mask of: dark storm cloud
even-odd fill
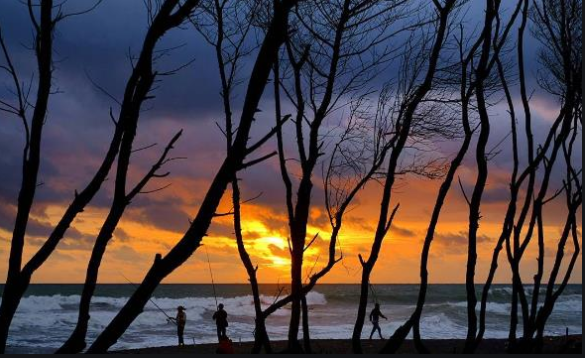
[[[21,183],[22,163],[22,150],[24,143],[24,136],[21,130],[22,128],[15,118],[11,118],[14,122],[6,126],[3,122],[0,128],[0,153],[3,153],[0,157],[1,172],[0,187],[0,201],[15,202],[18,194]],[[40,175],[40,184],[36,191],[41,195],[47,195],[48,190],[42,187],[47,183],[43,180],[57,176],[59,170],[50,162],[42,164]]]
[[[14,156],[6,156],[4,155],[0,157],[0,164],[2,167],[2,175],[0,189],[0,203],[16,202],[17,194],[20,186],[21,174],[21,169],[22,161],[16,161]],[[1,128],[0,131],[0,150],[4,153],[9,153],[4,150],[7,146],[6,144],[10,142],[10,139],[3,135]]]
[[[228,222],[224,223],[224,222],[213,221],[208,231],[208,236],[213,237],[226,237],[230,238],[234,236],[234,228],[232,223]],[[246,238],[248,238],[248,235],[246,235]]]
[[[173,232],[184,233],[189,226],[189,215],[179,206],[171,202],[163,203],[151,202],[147,205],[140,206],[139,215],[128,213],[128,218],[151,225],[157,228]]]
[[[435,241],[440,244],[441,248],[441,252],[445,254],[462,254],[467,252],[467,248],[469,241],[467,232],[461,231],[462,232],[455,233],[451,232],[447,233],[437,233],[435,236]],[[493,239],[485,235],[480,235],[476,238],[479,245],[491,242]]]
[[[45,222],[40,221],[34,218],[30,218],[28,224],[27,228],[27,232],[30,236],[39,237],[43,237],[45,238],[49,236],[53,230],[53,226]],[[16,215],[16,207],[12,205],[0,205],[0,228],[6,231],[11,232],[13,228],[14,222]],[[73,230],[71,235],[76,236],[82,235],[76,230]]]
[[[494,203],[496,204],[509,202],[510,198],[510,189],[504,185],[498,185],[494,187],[487,188],[484,193],[483,200],[486,203]]]
[[[274,165],[263,164],[263,165],[251,168],[239,174],[239,177],[242,179],[241,184],[244,196],[251,198],[261,194],[261,196],[254,200],[254,203],[267,206],[275,210],[280,211],[284,209],[283,205],[285,196],[284,185],[280,179],[280,171],[276,169]]]
[[[9,232],[13,231],[12,230],[12,226],[13,226],[16,214],[16,210],[14,206],[4,205],[0,205],[0,228],[1,228]]]
[[[94,153],[90,147],[95,140],[85,140],[83,131],[77,131],[78,135],[70,135],[56,134],[51,123],[46,126],[41,162],[33,212],[37,216],[41,215],[48,204],[63,204],[68,205],[73,199],[75,190],[80,191],[85,187],[95,173],[102,159],[101,155],[105,152],[105,148],[96,148]],[[2,174],[0,185],[0,203],[16,203],[21,183],[22,165],[22,134],[20,127],[14,126],[12,127],[0,127],[0,170]],[[98,207],[108,207],[112,199],[107,190],[99,191],[91,204]],[[109,183],[105,183],[103,187],[107,188]],[[73,152],[71,148],[79,148]]]
[[[68,251],[76,250],[85,251],[90,250],[93,248],[95,240],[97,233],[97,231],[95,235],[85,235],[74,229],[70,228],[65,236],[59,243],[58,249]],[[46,238],[40,237],[34,237],[30,238],[26,241],[34,246],[41,246],[46,242]]]
[[[59,248],[65,250],[86,250],[91,248],[95,239],[95,235],[88,235],[81,232],[74,227],[70,227],[67,231],[63,240],[59,243]],[[35,246],[39,246],[43,245],[54,230],[54,226],[30,216],[27,227],[27,243]],[[9,205],[0,205],[0,228],[8,232],[12,232],[16,211],[16,207]],[[3,240],[8,241],[9,237],[2,237]]]
[[[281,173],[277,163],[278,159],[274,157],[267,162],[251,168],[239,173],[238,177],[242,179],[241,183],[244,199],[256,197],[256,196],[262,194],[252,202],[255,204],[266,206],[279,213],[285,213],[285,188],[282,179]],[[320,171],[320,166],[315,171],[313,178],[312,201],[316,208],[324,208],[324,193]],[[293,183],[293,199],[296,199],[296,190],[298,187],[298,179],[294,174],[294,168],[290,163],[292,159],[289,163],[289,174]],[[325,214],[320,216],[313,224],[319,226],[328,225]],[[289,152],[293,158],[294,149]],[[262,154],[257,154],[253,158],[262,156]]]
[[[138,0],[126,1],[106,0],[91,13],[70,18],[58,24],[55,39],[55,55],[56,59],[55,86],[69,96],[79,97],[90,95],[98,98],[102,105],[114,105],[112,101],[93,86],[87,75],[117,98],[121,98],[124,90],[125,83],[131,72],[130,53],[134,56],[138,55],[147,27],[147,18],[144,3]],[[218,111],[221,107],[218,96],[219,86],[212,48],[192,29],[191,25],[186,25],[181,29],[173,30],[163,38],[157,49],[164,49],[182,46],[172,52],[172,56],[163,56],[156,64],[156,68],[160,73],[177,68],[193,60],[194,63],[175,76],[165,76],[159,91],[154,92],[157,98],[151,105],[156,109],[146,117],[162,114],[176,114],[193,121],[192,113],[197,113],[200,118],[202,113]],[[21,73],[28,75],[34,68],[34,54],[27,48],[31,41],[31,28],[26,7],[18,1],[3,2],[1,19],[4,33],[15,57],[22,60],[17,63],[25,66]],[[90,6],[95,0],[79,0],[66,3],[64,12],[73,12]]]
[[[56,35],[56,54],[58,61],[56,65],[55,80],[59,89],[69,96],[74,96],[80,99],[85,96],[95,97],[103,107],[103,111],[106,115],[108,105],[113,105],[112,101],[95,89],[88,79],[86,73],[116,97],[120,98],[131,69],[128,52],[137,55],[147,28],[146,13],[143,2],[138,0],[126,1],[106,0],[91,13],[67,19],[59,25]],[[190,25],[184,25],[183,29],[175,30],[165,36],[159,48],[170,48],[185,45],[157,63],[161,71],[175,68],[195,59],[194,63],[176,76],[165,77],[159,90],[155,93],[158,98],[150,104],[155,108],[145,114],[146,119],[161,115],[172,115],[190,121],[209,115],[220,113],[219,83],[213,50]],[[31,43],[31,33],[30,22],[25,6],[19,2],[3,2],[2,15],[0,19],[9,42],[21,58],[33,58],[31,51],[20,45]],[[71,12],[90,7],[96,0],[79,0],[65,4],[65,12]],[[244,85],[236,89],[234,104],[237,108],[243,97]],[[481,15],[483,6],[471,6],[470,18],[474,14]],[[28,60],[27,69],[33,71],[34,61]],[[250,67],[252,61],[248,60],[241,65],[245,68]],[[376,76],[375,82],[389,76]],[[268,90],[265,97],[270,98],[272,94]],[[396,73],[393,68],[385,72]],[[529,44],[533,44],[534,40],[528,39]]]

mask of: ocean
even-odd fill
[[[31,285],[14,319],[10,332],[8,352],[33,353],[50,353],[64,342],[75,325],[82,285]],[[311,337],[315,339],[322,338],[346,339],[351,337],[359,296],[359,286],[342,284],[328,285],[319,285],[309,295]],[[214,323],[211,318],[215,307],[212,285],[182,285],[168,284],[159,286],[152,300],[169,315],[174,317],[177,305],[185,306],[188,320],[185,333],[187,344],[216,342]],[[421,331],[424,338],[449,339],[466,337],[466,306],[464,285],[430,285],[422,322]],[[122,349],[176,345],[176,328],[153,303],[149,302],[143,312],[112,349]],[[219,304],[223,302],[229,315],[228,335],[236,342],[253,340],[254,312],[249,285],[231,284],[215,286]],[[389,321],[381,320],[382,333],[387,337],[410,316],[413,310],[418,291],[418,285],[373,285],[373,291]],[[92,303],[88,342],[92,342],[125,303],[135,288],[131,285],[105,284],[99,285]],[[547,328],[547,335],[564,335],[567,327],[571,334],[582,334],[582,285],[570,285],[559,300]],[[486,338],[506,338],[508,334],[511,290],[510,285],[496,285],[491,289],[489,305]],[[271,316],[267,323],[271,340],[287,339],[289,308],[285,307]],[[263,305],[268,306],[273,302],[278,289],[278,285],[261,285]],[[363,338],[369,337],[371,326],[366,322]],[[374,300],[371,296],[369,310],[373,308]]]

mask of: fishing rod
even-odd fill
[[[213,291],[215,302],[216,309],[218,309],[218,302],[217,297],[214,280],[212,269],[208,252],[207,247],[204,246],[208,263],[209,270],[210,274]]]
[[[165,311],[152,300],[152,298],[149,298],[149,301],[161,312],[166,316],[167,320],[168,321],[173,323],[176,325],[178,324],[176,323],[174,318],[169,316]],[[127,281],[134,286],[137,287],[137,285],[130,280],[121,272],[118,273]]]
[[[374,301],[375,304],[379,303],[378,300],[376,293],[372,284],[370,283],[372,282],[369,282],[370,290],[371,290]]]

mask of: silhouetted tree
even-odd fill
[[[448,85],[459,85],[459,98],[436,99],[446,105],[455,103],[459,106],[454,110],[460,112],[463,135],[463,140],[456,155],[448,167],[444,180],[440,187],[423,244],[421,259],[421,269],[420,273],[421,283],[415,311],[405,323],[395,332],[386,348],[388,352],[394,353],[400,346],[412,328],[416,349],[421,353],[430,353],[421,340],[420,323],[428,289],[428,262],[431,248],[441,213],[457,172],[463,161],[470,147],[474,132],[472,120],[475,106],[473,99],[474,92],[478,81],[485,81],[485,78],[476,77],[472,64],[476,61],[483,37],[481,36],[474,42],[465,38],[463,25],[461,25],[456,40],[458,51],[458,61],[454,64],[445,66],[437,80]],[[493,67],[498,55],[504,47],[510,31],[520,9],[519,4],[512,14],[507,25],[494,43],[494,53],[487,68]],[[464,48],[471,42],[470,49]]]
[[[503,229],[495,248],[487,280],[482,291],[478,330],[476,337],[472,338],[475,333],[469,332],[465,350],[472,353],[482,340],[484,336],[488,296],[498,267],[499,254],[505,244],[513,275],[513,289],[510,334],[510,349],[514,351],[527,349],[522,343],[519,348],[516,343],[517,315],[517,305],[521,303],[524,326],[524,337],[531,337],[534,332],[535,319],[541,282],[544,269],[544,236],[542,224],[542,207],[561,193],[559,192],[552,198],[546,199],[552,168],[560,149],[569,137],[572,115],[566,116],[568,112],[577,113],[581,110],[568,110],[565,106],[552,125],[544,143],[536,151],[533,137],[531,115],[524,65],[523,39],[529,12],[530,1],[520,0],[510,22],[500,39],[501,20],[497,10],[495,17],[494,43],[504,41],[518,11],[522,10],[522,22],[519,29],[517,46],[520,92],[524,114],[524,123],[528,160],[525,167],[520,167],[519,137],[516,112],[509,85],[500,55],[501,46],[494,46],[494,55],[486,69],[484,78],[487,78],[492,66],[496,66],[506,100],[508,104],[511,121],[512,150],[514,161],[510,186],[510,201],[505,215]],[[531,308],[520,275],[520,260],[536,230],[538,231],[539,250],[538,259],[538,271],[536,275]],[[568,202],[569,224],[572,210],[580,205],[578,196],[573,196]],[[570,223],[565,237],[560,239],[560,247],[564,247],[570,231]],[[543,172],[540,184],[535,180],[539,171]],[[523,202],[519,203],[521,190],[525,191]],[[521,236],[525,230],[526,236],[521,241]],[[578,241],[574,251],[579,252]],[[566,274],[570,276],[571,268]],[[470,323],[475,319],[471,316]],[[486,153],[489,158],[492,153]],[[578,92],[572,91],[572,95]]]
[[[270,133],[254,144],[248,145],[250,130],[267,82],[276,55],[288,32],[288,19],[291,8],[297,4],[298,0],[275,1],[270,24],[256,59],[248,84],[246,96],[237,132],[230,150],[220,168],[216,174],[204,199],[200,206],[197,214],[184,236],[170,251],[165,257],[157,253],[154,262],[142,282],[121,310],[99,336],[89,349],[88,353],[106,352],[119,338],[142,311],[153,292],[163,279],[184,263],[197,249],[206,233],[228,184],[232,182],[237,171],[246,167],[255,161],[244,163],[245,158],[257,149],[275,133]]]
[[[389,152],[393,149],[396,143],[397,136],[389,134],[395,130],[393,116],[396,109],[391,98],[390,85],[386,85],[381,92],[375,109],[370,113],[369,105],[362,99],[358,99],[351,109],[346,127],[334,149],[324,176],[324,184],[327,210],[331,227],[333,232],[339,232],[343,216],[348,209],[356,195],[372,180],[379,181],[380,172],[384,170],[384,165]],[[398,207],[394,211],[390,220],[392,221]]]
[[[477,316],[476,309],[477,299],[475,285],[475,273],[477,261],[477,238],[481,215],[480,211],[483,195],[488,177],[488,152],[487,147],[490,136],[491,126],[486,95],[485,80],[489,74],[488,66],[494,39],[494,30],[493,26],[500,3],[492,0],[486,0],[485,21],[482,33],[482,40],[480,57],[478,65],[474,70],[478,78],[475,95],[477,103],[477,110],[480,121],[478,141],[475,150],[475,156],[477,171],[477,176],[471,199],[466,198],[469,208],[469,225],[466,279],[467,307],[468,326],[464,352],[469,353],[474,352],[477,329]]]
[[[422,60],[411,62],[412,53],[406,53],[402,70],[406,72],[402,74],[406,80],[396,121],[393,129],[391,142],[393,142],[392,149],[389,155],[389,161],[383,179],[384,183],[379,218],[370,254],[367,260],[359,256],[362,267],[362,273],[359,305],[357,318],[354,327],[352,342],[353,351],[361,354],[361,335],[365,319],[369,292],[370,278],[371,274],[380,252],[383,241],[392,225],[394,217],[399,207],[398,204],[392,212],[390,208],[393,187],[399,174],[399,161],[413,130],[417,109],[432,87],[441,53],[449,27],[451,14],[456,4],[455,0],[449,0],[442,4],[437,1],[433,3],[436,11],[432,22],[436,30],[436,34],[431,42],[421,41],[422,46],[421,54],[428,50],[428,56]],[[410,70],[406,69],[413,64],[417,64]],[[425,48],[426,43],[431,43],[430,48]],[[420,83],[416,84],[417,78],[421,78]]]
[[[26,4],[33,28],[34,38],[34,49],[37,60],[38,79],[36,83],[36,99],[29,98],[30,89],[24,88],[7,46],[0,30],[0,43],[5,63],[1,68],[9,74],[14,86],[13,91],[16,96],[16,105],[0,100],[0,110],[16,115],[21,119],[25,130],[25,146],[23,152],[23,162],[22,181],[18,200],[17,213],[13,231],[7,277],[3,292],[2,303],[0,307],[0,352],[4,352],[11,322],[23,296],[30,283],[33,274],[40,268],[53,252],[78,214],[89,204],[102,185],[117,155],[123,132],[123,126],[118,122],[107,152],[100,166],[87,186],[80,192],[75,191],[75,196],[60,220],[44,243],[23,266],[23,253],[28,222],[38,184],[38,176],[42,152],[41,144],[51,90],[53,69],[53,45],[55,29],[61,21],[74,16],[82,15],[93,10],[101,1],[84,11],[69,13],[64,12],[62,3],[56,4],[51,0],[43,1],[38,4],[28,0]],[[32,118],[28,115],[32,109]]]
[[[577,220],[577,214],[582,205],[582,169],[574,165],[575,141],[582,136],[582,40],[582,3],[578,1],[559,1],[543,0],[536,3],[533,19],[535,26],[536,36],[541,42],[543,46],[540,58],[543,65],[548,74],[541,81],[542,87],[549,92],[557,95],[564,111],[565,120],[572,122],[568,134],[562,144],[562,151],[566,172],[562,190],[566,197],[567,219],[559,241],[556,256],[547,286],[543,305],[538,309],[538,300],[533,297],[531,312],[531,329],[527,338],[532,338],[533,331],[536,331],[536,351],[541,352],[545,327],[557,301],[564,291],[572,274],[581,251],[579,240],[579,226]],[[543,215],[541,211],[537,217],[539,238],[539,272],[535,277],[534,296],[539,289],[543,274],[544,253]],[[557,283],[567,243],[569,237],[573,240],[573,253],[561,281]],[[557,196],[558,191],[550,198],[545,200],[544,205]],[[546,161],[547,168],[552,167],[551,158]]]
[[[198,4],[198,0],[189,1],[177,7],[179,1],[171,0],[161,4],[159,9],[154,9],[151,3],[147,9],[151,20],[151,24],[145,38],[141,53],[137,60],[125,92],[120,111],[119,118],[123,118],[124,134],[120,147],[120,153],[118,157],[114,195],[110,210],[95,241],[89,261],[85,280],[81,296],[78,319],[74,331],[57,353],[77,353],[83,350],[86,345],[85,341],[90,317],[90,304],[96,287],[100,265],[107,246],[127,207],[138,194],[144,191],[145,187],[152,178],[166,177],[168,173],[159,173],[160,168],[167,162],[174,158],[167,158],[168,153],[180,136],[181,131],[174,137],[163,152],[161,157],[138,183],[132,189],[127,190],[127,178],[131,156],[134,151],[133,146],[140,114],[140,109],[144,101],[151,97],[150,93],[157,74],[153,69],[153,64],[156,44],[168,31],[181,25]]]
[[[225,126],[222,131],[226,138],[227,149],[228,153],[233,143],[234,127],[232,115],[232,97],[235,86],[239,84],[238,71],[241,60],[251,53],[254,47],[251,43],[250,35],[255,24],[259,5],[253,2],[247,3],[239,1],[225,0],[214,0],[206,2],[202,7],[203,10],[193,23],[209,44],[214,47],[219,70],[221,86],[221,94],[225,119]],[[259,353],[263,346],[267,354],[272,352],[262,311],[259,286],[256,274],[258,267],[254,265],[244,243],[241,220],[241,193],[237,177],[235,176],[231,183],[232,193],[232,210],[227,213],[218,215],[233,215],[234,233],[240,258],[247,272],[252,292],[255,312],[255,343],[252,349],[252,353]],[[284,123],[279,120],[276,125],[280,126]]]
[[[326,120],[339,108],[343,106],[344,97],[350,97],[362,91],[365,85],[380,66],[388,61],[393,52],[387,42],[401,30],[392,33],[390,26],[403,16],[403,1],[384,2],[368,0],[353,1],[346,0],[339,2],[305,2],[295,9],[297,31],[291,33],[286,44],[286,53],[281,56],[283,71],[277,81],[297,112],[293,115],[296,148],[301,173],[295,199],[293,193],[294,184],[289,173],[282,135],[279,135],[280,167],[286,191],[285,197],[290,234],[289,240],[291,256],[291,317],[288,336],[288,351],[299,351],[298,334],[303,310],[304,323],[305,351],[309,351],[308,313],[304,297],[310,284],[303,286],[303,255],[314,241],[307,243],[307,231],[313,186],[313,174],[320,157],[324,155],[322,133]],[[329,265],[336,263],[335,240],[331,240],[334,250],[329,252]],[[276,307],[283,303],[277,302]]]
[[[528,165],[520,177],[512,180],[513,193],[506,225],[513,230],[506,230],[505,240],[506,250],[513,275],[512,309],[509,338],[511,351],[525,352],[541,348],[544,327],[557,299],[562,293],[573,271],[575,257],[571,261],[560,286],[555,287],[566,244],[571,234],[574,216],[581,205],[580,170],[575,170],[572,162],[573,138],[577,136],[581,119],[581,43],[581,4],[577,2],[566,2],[546,1],[534,3],[534,11],[530,10],[530,2],[524,1],[522,24],[519,30],[518,57],[520,92],[526,123],[526,137],[528,145]],[[540,57],[544,70],[541,74],[540,83],[543,88],[558,99],[561,106],[559,114],[550,128],[544,143],[535,151],[532,131],[530,99],[528,94],[524,64],[524,35],[531,12],[535,23],[535,36],[544,44]],[[544,274],[545,245],[543,209],[559,196],[566,191],[567,220],[560,239],[556,257],[547,287],[544,304],[540,304],[540,291]],[[520,271],[522,259],[535,234],[538,246],[537,265],[531,299],[526,292]],[[563,187],[549,198],[547,197],[557,161],[562,155],[567,172]],[[514,221],[518,192],[527,176],[528,180],[525,188],[526,194],[518,219]],[[518,304],[522,314],[522,339],[517,341]],[[515,140],[513,148],[515,159],[515,174],[518,170],[519,149]],[[578,239],[574,244],[574,254],[578,256],[580,249]],[[514,103],[508,98],[510,113],[514,113]],[[499,72],[508,93],[503,71]]]

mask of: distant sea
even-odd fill
[[[10,332],[8,352],[33,353],[52,352],[63,343],[75,326],[82,285],[31,285],[14,319]],[[326,338],[346,339],[351,337],[359,296],[359,285],[318,285],[309,295],[311,336],[315,339]],[[159,286],[152,300],[169,315],[174,316],[178,305],[186,306],[188,319],[185,336],[189,343],[215,343],[216,337],[212,316],[215,304],[212,285],[179,285],[169,284]],[[449,339],[466,337],[466,305],[464,285],[431,285],[423,316],[421,329],[423,338]],[[112,349],[124,349],[172,345],[176,344],[175,326],[167,322],[165,315],[150,302],[142,313]],[[241,284],[215,285],[218,301],[224,304],[229,315],[230,324],[228,334],[234,342],[253,340],[254,312],[249,286]],[[413,310],[418,291],[418,285],[374,285],[373,290],[376,299],[380,302],[382,311],[389,319],[380,323],[386,338],[409,317]],[[135,288],[131,285],[99,285],[92,303],[88,340],[90,344],[125,303]],[[570,285],[557,304],[547,328],[547,335],[564,335],[567,327],[571,334],[582,334],[582,285]],[[495,285],[490,292],[486,338],[506,338],[508,334],[511,291],[510,285]],[[272,340],[285,340],[288,328],[289,307],[285,307],[271,316],[268,321],[268,330]],[[272,304],[279,287],[275,285],[261,285],[262,299],[265,306]],[[363,338],[369,337],[371,326],[366,322]],[[369,311],[373,306],[374,298],[370,297]]]

